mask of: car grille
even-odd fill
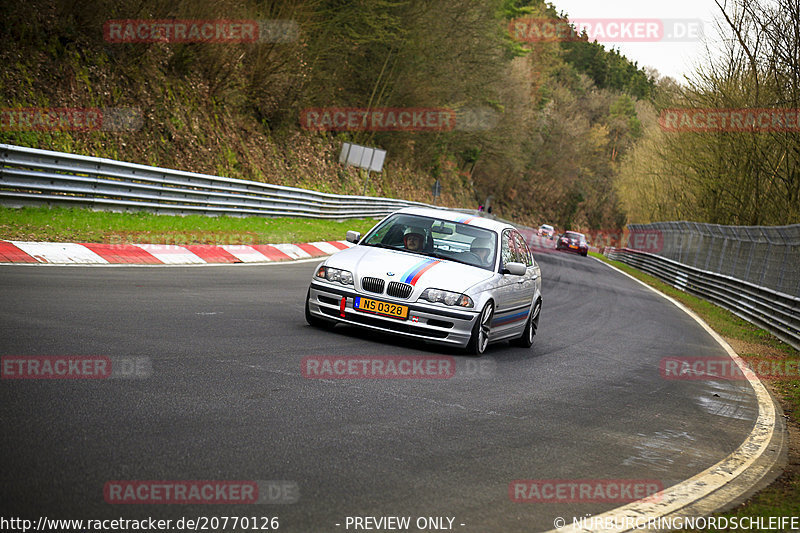
[[[405,283],[397,282],[389,282],[387,290],[387,295],[399,298],[408,298],[411,294],[413,290],[413,286]]]
[[[383,279],[371,277],[363,277],[361,283],[362,289],[366,291],[380,294],[383,293],[385,281]]]

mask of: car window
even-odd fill
[[[529,253],[524,241],[518,233],[511,230],[505,230],[503,234],[502,243],[502,260],[504,265],[510,262],[518,262],[527,265],[529,260],[528,255]]]
[[[518,253],[520,260],[518,261],[528,266],[533,266],[533,261],[531,253],[524,239],[521,234],[517,232],[513,232],[514,237]]]
[[[502,235],[502,241],[501,254],[502,266],[510,262],[513,262],[512,255],[513,238],[511,234],[510,230],[505,230]]]
[[[494,269],[497,253],[497,234],[489,230],[466,224],[417,215],[407,214],[397,214],[387,218],[366,235],[360,244],[395,249],[400,251],[456,261],[486,269]]]

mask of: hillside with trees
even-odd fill
[[[138,2],[33,0],[8,6],[0,22],[0,91],[4,108],[63,107],[134,108],[141,111],[141,126],[134,131],[23,131],[0,127],[0,142],[65,151],[337,193],[362,194],[367,174],[337,163],[343,141],[387,149],[384,173],[370,177],[368,194],[432,202],[431,187],[438,178],[443,188],[438,204],[475,208],[489,198],[496,214],[535,224],[549,221],[563,228],[619,228],[627,222],[700,216],[707,220],[760,222],[774,220],[759,213],[778,195],[777,209],[794,199],[794,211],[782,209],[797,218],[797,150],[786,152],[797,134],[711,138],[698,134],[668,136],[657,127],[659,109],[681,105],[769,105],[797,103],[797,77],[787,79],[781,63],[765,61],[771,52],[759,46],[756,69],[745,61],[738,44],[730,47],[738,67],[715,66],[688,88],[650,74],[614,50],[584,38],[569,42],[520,42],[509,31],[510,22],[522,16],[565,20],[566,15],[542,0],[306,0],[288,1],[222,0],[210,3],[182,0],[143,0]],[[109,20],[289,20],[296,30],[291,38],[239,43],[109,42],[102,29]],[[298,120],[305,108],[452,108],[459,121],[450,131],[308,131]],[[734,24],[768,24],[766,16],[746,10]],[[742,157],[731,166],[724,162],[732,153]],[[676,162],[673,155],[691,151],[691,157]],[[787,33],[770,25],[777,40]],[[775,41],[775,52],[786,43]]]
[[[659,84],[659,98],[639,115],[645,124],[643,138],[630,153],[621,171],[616,188],[629,219],[643,222],[682,219],[734,225],[775,225],[800,223],[800,30],[800,4],[799,0],[754,1],[736,0],[720,6],[721,49],[683,87],[667,82]],[[663,110],[672,108],[727,110],[786,110],[779,115],[769,113],[768,127],[745,131],[688,131],[677,133],[664,130],[657,121]]]

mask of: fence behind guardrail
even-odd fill
[[[663,222],[644,225],[634,224],[629,225],[628,249],[607,248],[605,253],[609,258],[621,261],[661,279],[672,286],[704,298],[769,331],[795,348],[800,349],[800,225],[774,227],[752,226],[725,226],[688,222]]]
[[[660,250],[644,250],[699,269],[746,281],[758,286],[770,288],[791,295],[800,296],[800,224],[785,226],[728,226],[690,222],[662,222],[650,224],[629,224],[631,248],[637,248],[635,234],[640,233],[652,234],[659,233],[664,243]]]

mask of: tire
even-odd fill
[[[488,345],[488,334],[490,330],[491,321],[494,313],[494,304],[490,300],[484,307],[477,319],[473,328],[470,340],[467,346],[467,351],[473,355],[482,355]]]
[[[540,298],[534,305],[533,310],[529,316],[522,334],[519,338],[513,340],[509,342],[513,346],[525,348],[529,348],[532,346],[534,338],[538,329],[538,325],[542,302]]]
[[[309,304],[310,298],[310,287],[306,295],[305,304],[305,318],[307,322],[310,326],[320,328],[329,329],[335,325],[331,322],[314,316],[310,313],[310,308]]]
[[[588,254],[588,252],[583,252],[585,253],[581,253],[581,256],[586,257]]]

